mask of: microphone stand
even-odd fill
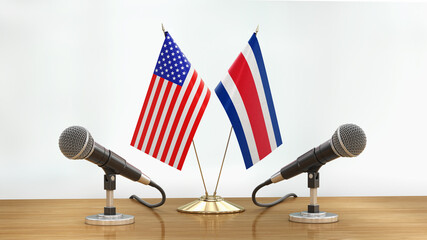
[[[338,215],[333,213],[324,212],[319,210],[319,206],[317,202],[317,190],[319,187],[319,173],[318,171],[320,167],[307,171],[308,181],[308,187],[310,190],[310,203],[308,207],[307,211],[298,212],[289,214],[289,221],[293,222],[306,223],[332,223],[338,221]]]
[[[104,208],[104,213],[93,215],[87,216],[84,223],[91,225],[122,225],[131,224],[135,222],[134,216],[130,215],[120,214],[122,213],[116,213],[116,209],[114,206],[114,191],[116,188],[116,173],[109,168],[102,168],[105,172],[104,179],[104,188],[106,191],[106,205]]]

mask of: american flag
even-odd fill
[[[166,32],[164,41],[150,84],[135,130],[131,143],[131,145],[142,151],[167,164],[181,170],[195,133],[210,98],[210,91],[181,50],[172,38],[170,34]]]
[[[215,91],[223,106],[231,122],[239,144],[242,154],[247,169],[264,158],[275,149],[282,144],[282,141],[266,71],[260,47],[255,33],[254,33],[245,48],[239,55],[229,70],[224,80],[219,83]]]

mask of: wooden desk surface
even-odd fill
[[[293,223],[288,221],[288,214],[294,212],[305,210],[309,200],[305,198],[289,199],[275,207],[267,208],[256,207],[249,198],[226,198],[227,200],[244,206],[247,210],[242,213],[223,215],[203,215],[179,213],[176,208],[195,199],[168,199],[165,205],[154,210],[147,208],[132,200],[126,199],[116,199],[115,202],[118,212],[135,216],[135,224],[120,226],[93,226],[84,224],[85,216],[101,213],[106,201],[102,199],[78,200],[0,200],[0,239],[157,239],[335,239],[427,239],[427,197],[323,197],[318,200],[321,210],[339,214],[340,222],[327,224],[311,224]],[[265,202],[272,199],[261,199]]]

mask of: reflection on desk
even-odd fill
[[[328,224],[307,224],[288,222],[288,213],[306,210],[309,198],[291,198],[276,206],[269,208],[255,207],[249,198],[226,198],[229,200],[245,207],[246,211],[242,213],[218,215],[206,215],[179,213],[176,208],[192,200],[190,199],[168,199],[165,205],[159,208],[151,209],[142,206],[136,202],[128,199],[116,199],[115,203],[119,213],[135,215],[135,224],[120,226],[93,226],[84,224],[85,216],[103,212],[104,199],[78,200],[0,200],[0,239],[233,239],[374,239],[420,239],[427,236],[427,197],[337,197],[335,198],[318,198],[321,210],[339,214],[340,222]],[[268,201],[273,199],[264,199]]]

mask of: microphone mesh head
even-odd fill
[[[366,145],[366,136],[363,130],[358,126],[354,124],[344,124],[339,127],[335,132],[332,137],[332,142],[333,146],[337,152],[341,157],[354,157],[359,155],[364,149]]]
[[[59,147],[61,151],[67,158],[74,159],[82,159],[86,158],[94,147],[94,140],[89,132],[85,128],[78,126],[73,126],[64,130],[60,136],[59,141]]]

